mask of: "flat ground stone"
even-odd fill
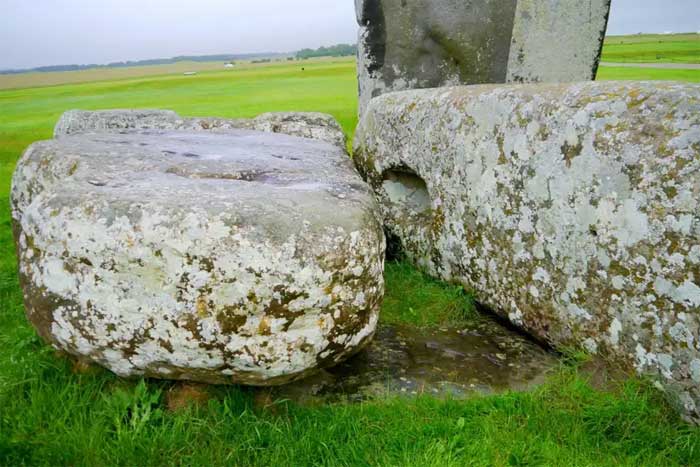
[[[533,342],[486,317],[476,317],[462,327],[453,327],[423,330],[407,326],[380,326],[372,342],[355,356],[339,365],[297,382],[274,389],[271,394],[274,399],[285,399],[308,405],[336,402],[359,402],[380,397],[428,395],[439,397],[464,398],[479,394],[492,394],[512,390],[527,390],[543,382],[552,371],[559,367],[561,361],[552,353],[548,352]]]
[[[313,112],[285,112],[265,113],[251,119],[227,119],[212,117],[203,117],[185,118],[172,111],[153,109],[116,109],[93,111],[73,110],[63,113],[54,130],[54,137],[59,138],[69,135],[93,132],[117,132],[138,129],[217,131],[237,129],[244,129],[284,134],[329,142],[345,148],[346,140],[342,128],[332,116],[326,114]]]
[[[575,346],[655,377],[687,416],[700,421],[700,115],[700,85],[651,82],[598,82],[569,85],[471,86],[391,93],[372,100],[356,134],[354,161],[378,194],[386,226],[415,263],[441,279],[460,282],[475,293],[477,299],[534,335],[556,346]]]
[[[132,130],[119,133],[86,133],[33,144],[19,161],[12,186],[12,215],[27,315],[45,341],[80,358],[98,363],[120,375],[192,380],[209,383],[282,384],[342,361],[366,345],[374,333],[383,292],[384,238],[372,192],[356,173],[344,149],[330,143],[289,136],[240,130],[216,133],[197,131]]]
[[[427,88],[463,84],[522,82],[573,82],[593,79],[596,74],[607,25],[610,0],[412,0],[355,0],[359,30],[358,72],[361,116],[370,99],[387,92],[418,88]]]

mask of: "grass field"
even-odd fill
[[[253,391],[245,388],[210,388],[210,402],[175,411],[168,410],[167,401],[174,384],[160,381],[122,381],[105,371],[81,372],[40,342],[24,317],[10,230],[9,197],[10,177],[16,161],[26,145],[49,137],[59,114],[68,109],[144,107],[170,108],[188,116],[249,117],[265,111],[308,110],[332,113],[350,136],[356,124],[356,84],[352,59],[304,63],[305,72],[296,64],[202,73],[196,77],[168,76],[132,78],[94,83],[0,91],[0,375],[0,465],[329,465],[403,465],[407,466],[494,465],[544,465],[617,466],[700,465],[700,430],[685,425],[647,382],[635,380],[603,390],[592,388],[575,358],[562,366],[545,385],[534,391],[476,398],[465,401],[437,400],[427,397],[381,400],[369,403],[306,408],[282,401],[271,405],[260,402]],[[387,295],[382,318],[384,322],[406,322],[421,326],[436,326],[462,319],[474,312],[467,294],[425,277],[403,262],[387,265]],[[687,77],[672,70],[654,77],[698,80],[698,75]],[[603,70],[603,78],[619,77],[623,69]],[[630,79],[650,70],[624,70]]]
[[[58,72],[44,72],[13,74],[0,75],[0,89],[10,89],[82,83],[88,83],[103,80],[114,80],[166,75],[170,74],[181,75],[186,72],[220,71],[224,68],[222,62],[179,62],[173,64],[116,68],[99,68],[87,70]]]
[[[645,35],[623,36],[611,36],[606,38],[602,58],[603,62],[636,63],[687,63],[696,64],[700,63],[700,34],[671,34],[667,35]]]
[[[598,80],[666,80],[681,81],[697,83],[700,82],[700,70],[666,69],[644,68],[629,68],[601,66],[598,73]]]
[[[98,81],[109,81],[126,79],[141,78],[152,76],[180,76],[187,72],[209,72],[224,71],[231,72],[279,66],[279,62],[265,63],[254,63],[250,61],[238,61],[233,69],[224,69],[222,62],[204,62],[184,61],[170,64],[128,67],[120,68],[100,68],[78,71],[10,74],[0,75],[0,89],[12,89],[70,84],[91,83]],[[324,58],[314,59],[313,63],[338,61],[338,58]],[[298,64],[300,68],[306,66],[307,61],[293,61],[292,64]],[[278,59],[286,64],[290,64],[286,60]]]

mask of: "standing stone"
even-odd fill
[[[360,24],[358,62],[361,116],[370,99],[390,91],[464,84],[523,82],[569,82],[595,79],[606,29],[611,0],[560,0],[419,0],[408,2],[404,0],[356,0],[357,19]]]
[[[636,368],[641,373],[654,375],[681,406],[687,416],[700,421],[700,86],[686,83],[599,83],[495,86],[484,85],[401,92],[381,96],[370,103],[357,131],[354,160],[379,197],[387,230],[401,243],[408,257],[433,275],[463,284],[474,292],[478,300],[536,336],[558,346],[575,346]]]
[[[324,141],[243,130],[211,131],[130,130],[118,132],[82,133],[33,144],[20,159],[12,185],[12,215],[27,316],[44,340],[79,358],[102,365],[121,376],[142,376],[216,383],[275,385],[298,379],[319,368],[333,366],[361,349],[374,334],[383,292],[384,236],[371,191],[356,173],[344,148]],[[124,120],[134,126],[146,116]]]

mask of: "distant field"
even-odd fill
[[[671,34],[667,35],[643,35],[621,36],[610,36],[606,38],[602,58],[603,62],[634,63],[687,63],[696,64],[700,63],[700,34]]]
[[[198,73],[216,71],[222,71],[231,72],[235,70],[284,65],[290,63],[308,63],[307,61],[289,62],[256,63],[239,61],[233,69],[225,69],[223,62],[180,62],[171,64],[128,67],[122,68],[100,68],[78,71],[31,73],[0,75],[0,89],[10,89],[94,82],[99,81],[119,80],[151,76],[181,75],[186,72],[193,71]],[[338,60],[331,58],[309,60],[315,62],[324,62]]]
[[[174,64],[117,68],[101,68],[86,70],[58,72],[42,72],[5,75],[0,75],[0,89],[24,88],[77,83],[124,79],[158,75],[181,74],[187,71],[195,71],[199,72],[223,69],[223,64],[218,62],[180,62]]]
[[[0,75],[0,89],[13,89],[119,80],[159,76],[166,77],[182,76],[184,72],[195,71],[201,74],[215,72],[235,73],[236,71],[265,68],[314,66],[315,63],[354,62],[354,58],[340,58],[328,57],[303,61],[256,64],[241,61],[232,69],[224,69],[222,62],[179,62],[174,64],[123,68],[102,68],[80,71],[40,73],[31,73],[12,75]],[[603,62],[630,63],[677,63],[700,64],[700,34],[676,34],[672,35],[650,35],[610,36],[606,39],[602,58]],[[655,73],[656,69],[643,73],[646,79],[676,79],[698,81],[697,72],[689,73]],[[605,79],[633,79],[635,72],[604,69],[600,75]]]

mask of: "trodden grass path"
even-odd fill
[[[232,387],[212,388],[209,402],[170,412],[165,401],[173,383],[154,381],[122,381],[106,371],[80,372],[42,343],[24,318],[10,230],[9,196],[10,176],[17,158],[30,142],[50,137],[55,120],[68,108],[166,107],[189,116],[249,117],[265,111],[310,110],[332,113],[350,136],[356,122],[356,85],[352,60],[305,63],[303,72],[297,64],[201,74],[196,77],[155,77],[0,92],[0,465],[322,465],[403,465],[407,466],[494,465],[617,466],[700,465],[700,430],[685,425],[647,382],[634,380],[605,391],[592,388],[578,368],[577,359],[563,364],[544,386],[530,393],[512,393],[463,401],[437,400],[428,397],[382,400],[362,404],[304,408],[283,401],[261,404],[251,389]],[[404,263],[388,263],[384,321],[429,326],[458,322],[474,312],[469,297],[457,288],[428,279]]]

